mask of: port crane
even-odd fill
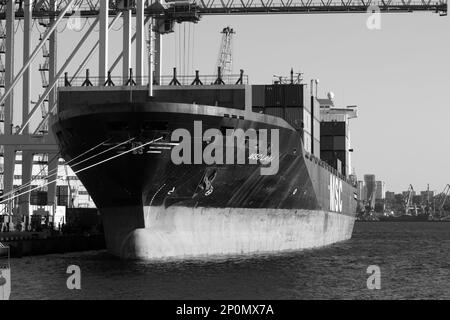
[[[405,213],[406,215],[410,215],[410,210],[412,209],[414,210],[416,215],[417,215],[417,208],[416,206],[412,206],[411,204],[413,196],[414,190],[413,186],[410,183],[408,191],[405,201]]]
[[[450,193],[450,184],[447,184],[444,188],[443,192],[441,194],[441,199],[442,199],[439,205],[438,210],[440,218],[443,218],[445,215],[444,210],[444,206],[448,197],[449,197]]]
[[[161,77],[161,36],[174,31],[174,24],[187,22],[198,23],[203,16],[214,15],[315,14],[344,13],[370,13],[374,12],[387,13],[433,12],[443,16],[447,14],[447,0],[199,0],[168,1],[98,0],[0,0],[0,110],[0,117],[3,121],[3,125],[0,129],[0,138],[1,154],[4,158],[3,183],[4,194],[11,194],[13,186],[15,153],[20,150],[24,152],[23,171],[23,183],[30,183],[33,157],[26,154],[45,153],[56,155],[59,151],[52,134],[45,132],[45,126],[50,116],[56,109],[56,86],[82,47],[87,47],[86,41],[91,34],[97,33],[98,37],[73,76],[72,80],[78,76],[94,53],[98,51],[98,81],[100,85],[107,83],[109,73],[113,72],[118,63],[122,61],[122,70],[130,70],[132,41],[136,42],[135,50],[136,64],[134,75],[137,85],[142,85],[145,77],[144,66],[145,31],[148,25],[151,32],[150,59],[147,83],[152,87],[154,77]],[[85,30],[72,51],[59,65],[57,60],[58,34],[57,27],[75,17],[90,20],[89,26]],[[31,77],[31,66],[38,54],[47,42],[49,46],[48,68],[42,68],[48,78],[48,82],[36,104],[31,105],[32,84]],[[109,31],[121,17],[123,21],[123,49],[112,65],[109,60]],[[23,64],[15,71],[14,51],[17,32],[21,32]],[[47,113],[35,130],[31,131],[30,122],[37,110],[43,110]],[[45,31],[34,48],[32,38],[34,25],[44,27]],[[13,132],[13,113],[15,108],[22,108],[22,118],[17,130]],[[14,103],[14,90],[21,81],[22,103]],[[133,15],[136,19],[135,35],[130,24]],[[18,19],[23,23],[22,28],[16,28],[15,23]],[[56,189],[56,184],[52,183],[48,189]],[[49,191],[49,205],[55,201],[50,196]],[[43,103],[48,103],[48,108],[41,108]]]

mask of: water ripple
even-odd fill
[[[212,259],[193,259],[185,262],[177,261],[154,262],[122,261],[114,258],[104,251],[52,255],[12,259],[12,299],[443,299],[450,299],[450,223],[357,223],[352,240],[317,250],[242,257],[216,257]],[[66,267],[74,264],[80,266],[82,274],[82,290],[72,291],[66,288]],[[369,265],[378,265],[381,269],[381,290],[369,291],[366,285],[367,277],[366,270]]]

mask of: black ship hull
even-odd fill
[[[244,111],[213,106],[160,102],[146,98],[124,98],[127,103],[92,103],[72,108],[69,100],[64,100],[64,92],[60,92],[60,100],[67,105],[59,111],[53,127],[64,159],[69,162],[88,191],[102,214],[108,251],[120,257],[146,259],[282,251],[320,247],[349,239],[352,233],[355,218],[356,204],[353,185],[323,162],[304,151],[300,134],[280,118]],[[278,171],[274,174],[261,176],[261,168],[268,165],[260,162],[253,164],[174,164],[171,157],[172,149],[178,144],[170,139],[173,131],[181,128],[195,136],[195,121],[201,121],[204,130],[211,128],[256,129],[276,129],[279,133]],[[79,92],[80,96],[88,96],[82,101],[95,101],[95,92]],[[73,165],[81,160],[81,164]]]

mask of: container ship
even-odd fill
[[[311,80],[310,89],[300,78],[273,82],[267,85],[250,85],[242,70],[240,75],[225,77],[187,77],[161,77],[155,85],[138,86],[132,81],[123,81],[123,85],[113,85],[121,80],[108,79],[106,83],[87,78],[76,86],[67,82],[58,89],[58,110],[51,123],[63,157],[69,164],[74,157],[84,163],[71,167],[86,188],[102,215],[106,243],[109,253],[125,259],[157,259],[266,253],[322,247],[351,238],[356,212],[356,181],[350,173],[351,159],[349,120],[357,116],[357,106],[336,108],[332,93],[325,99],[318,99],[312,87],[318,83]]]

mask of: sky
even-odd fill
[[[387,190],[398,192],[407,190],[410,183],[417,190],[426,190],[428,182],[432,191],[441,192],[445,185],[450,182],[450,62],[450,19],[430,12],[404,14],[381,14],[381,30],[369,30],[366,25],[368,14],[281,15],[233,16],[206,16],[197,24],[176,25],[175,33],[163,36],[163,74],[170,75],[181,54],[189,52],[190,60],[186,68],[191,74],[198,69],[201,74],[214,74],[221,37],[220,30],[229,25],[235,30],[233,49],[235,74],[244,69],[252,84],[271,83],[273,75],[288,75],[291,67],[297,72],[303,72],[306,84],[311,79],[320,79],[319,95],[325,96],[328,91],[335,92],[337,106],[359,105],[359,118],[351,120],[351,139],[354,151],[352,165],[360,180],[364,174],[375,174],[377,179],[385,181]],[[58,57],[60,67],[74,46],[81,33],[61,29],[59,35]],[[110,35],[110,63],[114,60],[121,47],[121,21]],[[37,65],[44,60],[39,56],[33,66],[34,102],[37,98],[40,81]],[[21,45],[16,44],[16,72],[21,67]],[[72,74],[83,57],[81,53],[68,69]],[[98,60],[96,55],[90,63],[91,74],[95,74]],[[21,120],[21,114],[20,109],[14,114],[15,124]],[[14,96],[20,102],[20,85]],[[91,46],[86,45],[82,52],[87,52]],[[122,75],[119,67],[115,74]],[[90,39],[87,44],[92,44],[95,39]]]

